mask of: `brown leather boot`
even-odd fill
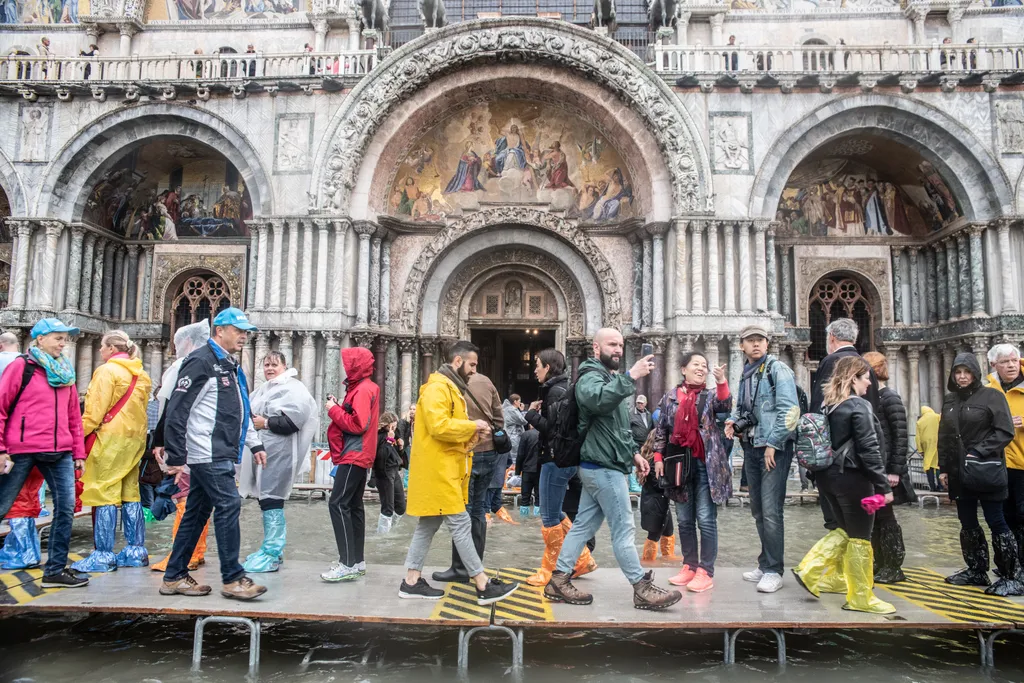
[[[223,586],[221,592],[223,597],[242,600],[251,600],[258,597],[266,592],[267,588],[264,586],[256,584],[247,576],[244,576],[236,581]]]
[[[590,605],[593,601],[593,596],[578,589],[572,584],[568,574],[556,570],[551,575],[551,579],[545,588],[544,593],[544,597],[550,601],[555,602],[561,602],[572,605]]]
[[[653,610],[665,609],[677,603],[682,597],[680,592],[675,590],[667,591],[655,585],[653,571],[648,571],[640,581],[634,585],[634,607],[638,609]]]

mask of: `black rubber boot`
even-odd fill
[[[902,529],[898,523],[894,521],[876,526],[872,541],[875,553],[875,583],[882,584],[891,584],[906,581],[906,577],[902,571],[902,565],[905,558],[905,547]]]
[[[452,547],[452,561],[450,569],[440,572],[434,572],[432,576],[433,580],[439,582],[467,582],[470,577],[461,558],[453,542]],[[471,530],[474,546],[481,561],[483,560],[486,538],[486,518],[479,520],[473,517]]]
[[[949,584],[958,585],[989,586],[991,581],[988,576],[989,564],[989,555],[987,541],[983,529],[979,528],[971,530],[960,529],[960,542],[963,556],[967,567],[945,579]]]
[[[1012,532],[1004,532],[993,536],[993,547],[995,562],[1000,571],[1000,578],[984,592],[988,594],[1002,596],[1015,596],[1024,595],[1024,585],[1017,543]]]

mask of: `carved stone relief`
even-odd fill
[[[753,162],[751,150],[752,130],[752,121],[750,113],[738,112],[710,112],[710,128],[712,155],[712,165],[714,172],[724,174],[753,174]]]
[[[308,173],[310,165],[310,151],[313,140],[313,113],[303,113],[301,114],[282,114],[277,116],[276,127],[274,165],[274,173],[279,174]]]
[[[995,102],[995,108],[998,125],[999,151],[1004,154],[1013,153],[1024,153],[1024,99],[1016,96],[1012,97],[998,98]]]
[[[166,314],[165,310],[168,297],[172,294],[166,290],[178,276],[190,270],[206,270],[215,273],[221,277],[229,288],[229,297],[233,305],[241,305],[244,291],[243,281],[245,270],[245,255],[241,254],[237,256],[194,254],[157,253],[155,256],[152,292],[159,295],[153,320],[163,321]]]
[[[889,260],[882,258],[802,258],[797,261],[795,289],[798,304],[798,325],[807,325],[809,318],[809,303],[813,287],[823,277],[832,273],[849,272],[860,275],[865,294],[879,307],[879,315],[877,319],[880,326],[888,326],[893,324],[890,264]]]

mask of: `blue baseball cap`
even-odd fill
[[[225,326],[230,325],[244,331],[257,331],[257,327],[249,322],[244,312],[236,307],[230,307],[217,314],[213,322],[213,326]]]
[[[38,321],[33,327],[30,332],[31,338],[36,339],[37,337],[53,333],[63,332],[68,333],[73,336],[77,336],[80,332],[79,328],[67,326],[60,320],[56,318],[45,318]]]

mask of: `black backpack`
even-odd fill
[[[585,369],[580,372],[575,382],[570,384],[562,398],[548,406],[549,428],[548,438],[551,456],[557,467],[564,468],[579,466],[581,449],[588,433],[579,431],[579,410],[576,398],[576,386],[583,375],[597,370]]]
[[[19,389],[14,398],[8,410],[9,414],[17,404],[32,378],[33,375],[39,366],[33,362],[29,362],[30,356],[27,354],[23,354],[19,357],[25,359],[25,363],[23,367],[21,383]]]

